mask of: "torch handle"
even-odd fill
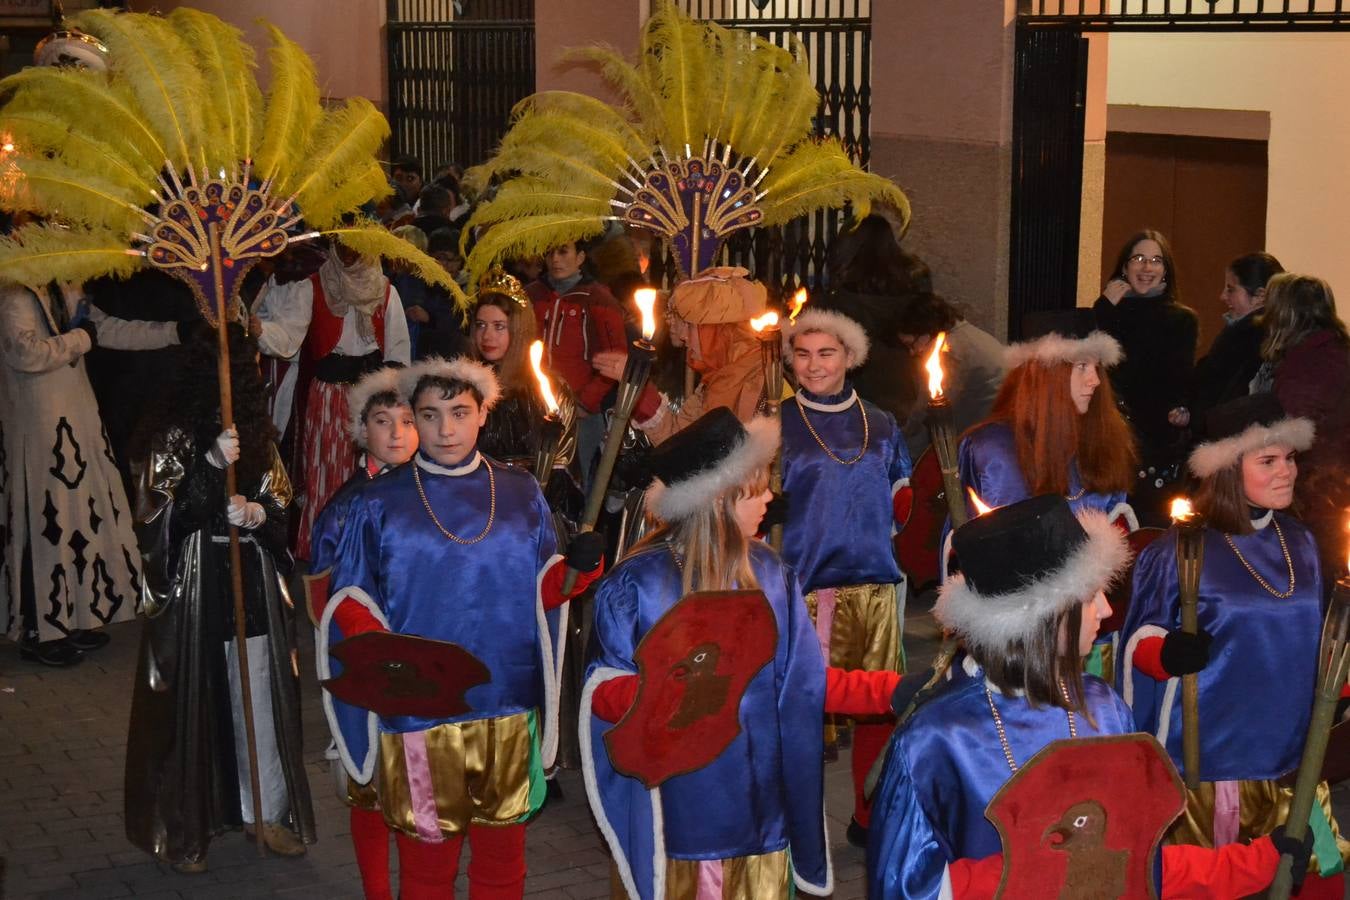
[[[1179,529],[1177,547],[1177,566],[1179,589],[1181,630],[1188,634],[1198,634],[1198,592],[1204,554],[1203,527],[1198,525],[1181,525]],[[1200,742],[1198,692],[1198,672],[1182,676],[1182,716],[1183,772],[1185,785],[1190,790],[1198,789],[1200,782]]]
[[[952,427],[950,406],[943,398],[929,403],[927,421],[932,445],[936,453],[942,477],[943,488],[952,530],[966,523],[969,516],[959,474],[955,438]]]
[[[1286,836],[1297,841],[1303,840],[1308,828],[1309,817],[1321,776],[1327,746],[1341,689],[1350,671],[1350,649],[1347,645],[1347,631],[1350,624],[1350,585],[1343,580],[1337,584],[1324,629],[1319,656],[1319,681],[1296,781],[1285,826]],[[1287,900],[1292,890],[1292,857],[1283,854],[1267,897],[1271,900]]]

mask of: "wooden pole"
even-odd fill
[[[230,524],[228,545],[235,626],[235,639],[247,746],[251,794],[254,814],[257,850],[260,857],[266,856],[262,817],[261,791],[246,640],[245,613],[239,528]],[[234,427],[228,337],[228,312],[222,277],[218,227],[213,221],[208,227],[215,292],[218,347],[218,376],[222,430]],[[232,462],[225,468],[226,498],[237,494],[237,475]]]
[[[1178,533],[1176,561],[1180,600],[1180,622],[1182,631],[1193,635],[1198,633],[1198,591],[1204,556],[1204,521],[1198,516],[1191,516],[1177,522]],[[1198,672],[1182,676],[1182,714],[1183,776],[1187,790],[1197,790],[1200,784],[1200,734],[1198,720]]]

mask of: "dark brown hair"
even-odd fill
[[[1082,484],[1089,492],[1106,493],[1128,490],[1134,483],[1137,454],[1133,433],[1118,409],[1110,383],[1104,372],[1086,413],[1079,416],[1069,393],[1072,364],[1028,362],[1009,371],[995,400],[988,421],[1004,421],[1013,431],[1019,465],[1031,495],[1068,493],[1070,462],[1076,460]]]
[[[984,655],[976,646],[970,649],[971,655],[984,670],[985,677],[1005,695],[1022,691],[1031,706],[1049,705],[1085,715],[1095,729],[1096,724],[1086,706],[1083,676],[1083,660],[1078,648],[1078,640],[1082,625],[1083,605],[1079,603],[1045,621],[1031,638],[1014,640],[997,652]],[[1067,632],[1066,651],[1061,654],[1059,647],[1061,630]]]
[[[1199,480],[1194,491],[1193,503],[1197,512],[1204,517],[1207,526],[1228,534],[1247,534],[1253,531],[1249,506],[1243,487],[1242,468],[1240,461],[1218,471],[1209,477]]]
[[[1168,297],[1179,303],[1182,299],[1177,282],[1172,249],[1167,239],[1161,232],[1151,229],[1143,229],[1131,236],[1123,245],[1118,255],[1112,277],[1124,277],[1127,261],[1135,253],[1134,248],[1142,240],[1152,240],[1158,244],[1164,261],[1164,275],[1166,286],[1162,296]]]

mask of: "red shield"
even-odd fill
[[[321,572],[303,575],[302,580],[305,608],[313,625],[318,628],[322,619],[323,611],[330,597],[331,575],[331,567]]]
[[[1095,900],[1099,898],[1155,898],[1159,895],[1152,881],[1152,857],[1164,832],[1185,806],[1185,793],[1175,769],[1162,747],[1148,734],[1128,734],[1119,736],[1056,741],[1041,750],[998,791],[986,809],[986,816],[999,830],[1003,847],[1003,870],[997,898],[1057,897],[1061,900]]]
[[[641,641],[634,656],[639,669],[639,688],[633,706],[618,724],[604,735],[611,763],[618,772],[640,780],[649,790],[674,776],[698,770],[712,762],[740,734],[739,705],[750,680],[775,656],[778,638],[776,617],[765,596],[759,591],[693,592],[668,610]]]
[[[382,716],[412,716],[428,718],[441,718],[461,715],[471,711],[463,696],[471,688],[490,681],[490,672],[487,666],[471,653],[456,644],[381,631],[360,634],[335,644],[329,653],[344,665],[342,674],[321,683],[335,697],[351,705],[370,710]]]
[[[1105,591],[1112,608],[1112,614],[1100,624],[1100,633],[1105,634],[1121,630],[1132,600],[1132,585],[1134,568],[1143,549],[1167,532],[1165,528],[1143,527],[1127,534],[1126,538],[1132,557],[1130,565]]]
[[[941,538],[948,511],[940,465],[935,451],[930,447],[923,451],[915,462],[910,479],[912,503],[908,517],[892,540],[900,566],[918,588],[938,579]]]

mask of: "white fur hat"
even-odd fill
[[[1045,365],[1090,361],[1105,367],[1115,366],[1124,358],[1120,344],[1112,337],[1103,331],[1094,331],[1081,338],[1066,337],[1054,331],[1034,340],[1012,344],[1006,349],[1005,362],[1008,370],[1032,361]]]
[[[368,373],[358,381],[347,388],[348,419],[347,428],[349,436],[363,449],[367,449],[363,426],[368,404],[374,396],[391,392],[396,397],[399,404],[407,405],[407,400],[400,390],[399,380],[402,369],[395,366],[386,366]]]
[[[1274,394],[1262,393],[1238,398],[1215,407],[1207,413],[1203,425],[1207,439],[1195,447],[1189,458],[1189,468],[1197,478],[1207,478],[1239,462],[1246,453],[1276,444],[1302,451],[1311,447],[1315,437],[1315,424],[1307,418],[1287,416]]]
[[[818,332],[829,334],[837,338],[854,360],[847,368],[854,369],[863,365],[868,357],[870,342],[862,326],[854,320],[840,313],[830,310],[808,309],[796,317],[795,321],[789,319],[782,327],[783,352],[785,357],[791,357],[793,338],[799,334]]]
[[[704,508],[727,490],[742,483],[757,469],[768,465],[780,445],[780,428],[777,418],[757,416],[744,426],[727,407],[717,407],[655,448],[648,460],[655,477],[646,492],[646,508],[662,521],[671,522],[684,518]]]
[[[501,392],[498,380],[492,367],[464,356],[458,356],[448,360],[438,357],[426,358],[400,371],[399,380],[402,397],[411,404],[418,383],[425,377],[431,376],[447,380],[458,380],[472,384],[483,398],[482,404],[485,409],[490,409],[499,399]]]
[[[1122,573],[1131,555],[1123,533],[1100,512],[1085,509],[1074,515],[1062,497],[1045,495],[995,510],[968,522],[953,535],[953,544],[964,571],[950,577],[941,587],[934,614],[941,623],[964,637],[968,645],[987,652],[998,652],[1014,641],[1031,636],[1046,620],[1087,600]]]

